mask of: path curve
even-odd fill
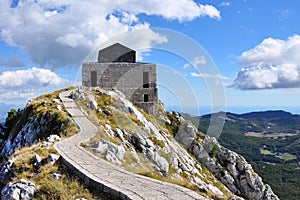
[[[60,92],[59,96],[63,103],[66,109],[80,128],[80,132],[72,137],[62,140],[54,145],[55,149],[59,152],[62,157],[63,162],[90,186],[108,193],[119,198],[136,200],[141,199],[160,199],[158,200],[167,199],[182,199],[186,200],[193,199],[206,199],[195,192],[186,188],[177,185],[164,182],[153,179],[132,173],[118,167],[106,161],[95,156],[80,146],[80,143],[87,141],[93,136],[95,135],[98,129],[95,125],[91,123],[77,107],[73,100],[68,97],[72,91]]]

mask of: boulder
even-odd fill
[[[53,143],[56,141],[60,141],[61,139],[61,137],[57,135],[53,135],[53,134],[49,136],[46,138],[47,143],[48,142]]]
[[[52,102],[55,103],[60,103],[60,99],[52,99]]]
[[[56,163],[60,156],[55,154],[49,154],[47,158],[47,163],[51,163],[53,165]]]
[[[102,109],[102,111],[101,109],[102,113],[108,116],[112,115],[111,111],[110,111],[107,109]]]
[[[61,105],[57,105],[56,108],[60,111],[62,111],[62,106]]]
[[[0,183],[6,183],[10,178],[14,176],[13,170],[14,168],[14,164],[13,160],[9,160],[3,164],[0,169]]]
[[[191,146],[192,142],[195,140],[196,136],[197,130],[194,126],[189,123],[188,123],[180,126],[178,131],[175,134],[175,138],[179,143],[183,144],[184,148],[187,149]]]
[[[114,137],[114,131],[113,131],[111,126],[109,124],[105,124],[104,126],[104,130],[108,136],[113,137]]]
[[[123,142],[125,142],[125,140],[123,136],[123,132],[118,128],[116,128],[116,133],[118,138]]]
[[[21,179],[17,181],[16,182],[7,184],[2,190],[1,193],[2,200],[31,200],[34,196],[35,184],[29,181],[23,180],[25,179]]]
[[[51,178],[52,177],[57,180],[61,178],[62,175],[60,171],[56,171],[58,172],[53,172],[55,173],[51,174]]]
[[[163,157],[161,156],[156,152],[154,152],[153,161],[157,166],[163,174],[167,174],[169,170],[169,164],[167,160]]]
[[[105,159],[113,163],[117,164],[121,164],[123,161],[125,153],[125,150],[123,146],[121,145],[119,146],[115,144],[104,139],[101,140],[94,145],[93,150],[100,154],[100,155],[104,156]]]
[[[35,168],[39,168],[42,164],[42,158],[37,154],[36,153],[33,159],[33,165]]]
[[[141,152],[145,152],[146,150],[147,143],[145,138],[139,134],[138,134],[134,132],[133,132],[130,137],[129,140],[129,141],[136,149],[137,150]]]
[[[97,110],[98,109],[97,102],[95,100],[93,95],[90,95],[88,96],[89,100],[88,107],[92,110]]]

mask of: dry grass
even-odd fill
[[[41,148],[38,144],[31,147],[26,147],[19,150],[15,152],[14,157],[16,160],[14,161],[15,167],[15,176],[12,181],[15,181],[23,178],[32,182],[36,185],[35,195],[35,199],[72,199],[81,198],[92,199],[92,194],[76,179],[72,178],[65,174],[58,180],[51,177],[51,174],[59,170],[59,165],[46,164],[42,166],[38,169],[34,168],[33,163],[34,154],[38,154],[43,159],[47,158],[50,153],[57,153],[55,149],[51,146],[50,148]]]

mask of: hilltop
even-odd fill
[[[205,198],[222,199],[269,199],[278,199],[269,186],[264,183],[242,156],[222,146],[214,139],[197,130],[192,123],[186,120],[178,112],[166,112],[160,102],[158,115],[150,115],[136,107],[118,92],[106,91],[101,89],[89,90],[81,88],[74,90],[71,96],[84,115],[99,128],[99,132],[89,141],[82,142],[81,146],[96,155],[124,169],[149,177],[181,185],[197,192]],[[64,194],[56,185],[44,185],[52,180],[55,172],[60,171],[60,176],[56,179],[57,183],[63,184],[66,190],[74,183],[85,192],[85,198],[92,198],[94,194],[85,190],[87,186],[82,184],[65,170],[57,170],[65,168],[58,162],[53,165],[47,161],[50,154],[58,154],[53,147],[53,141],[48,137],[55,134],[63,139],[75,134],[78,130],[76,124],[68,114],[58,97],[59,91],[33,99],[28,103],[22,112],[18,113],[10,119],[12,125],[2,133],[1,144],[2,148],[1,153],[3,164],[0,171],[7,171],[11,173],[3,173],[2,184],[12,183],[25,178],[28,187],[34,190],[34,197],[40,197],[47,194],[62,198]],[[79,198],[81,194],[76,193],[72,195]],[[2,191],[7,191],[9,184]]]

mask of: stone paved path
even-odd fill
[[[73,100],[67,97],[71,91],[68,91],[60,93],[60,98],[68,111],[80,128],[81,132],[72,137],[55,144],[55,147],[69,167],[73,169],[75,173],[85,180],[84,181],[95,188],[119,197],[122,199],[130,199],[134,200],[141,199],[160,199],[158,200],[167,199],[181,200],[198,199],[206,199],[195,192],[183,187],[176,185],[152,179],[129,172],[118,167],[106,161],[95,156],[80,146],[80,143],[89,140],[97,131],[97,127],[92,124],[77,107]]]

